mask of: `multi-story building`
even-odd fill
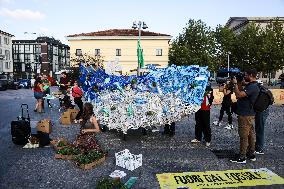
[[[95,32],[71,35],[67,36],[67,39],[70,43],[70,48],[71,56],[77,56],[85,53],[92,56],[100,55],[104,62],[118,61],[120,66],[122,67],[122,73],[127,74],[134,74],[134,71],[137,67],[138,62],[137,55],[137,50],[138,30],[130,29],[113,29],[109,30]],[[143,49],[144,63],[145,65],[150,64],[156,64],[162,67],[167,67],[168,63],[168,58],[169,42],[172,38],[170,35],[145,31],[141,31],[141,48]]]
[[[8,33],[1,30],[0,31],[0,74],[5,74],[11,76],[12,76],[13,72],[12,55],[12,45],[11,38],[15,36],[13,35]]]
[[[231,18],[227,21],[226,26],[230,28],[236,34],[240,34],[250,23],[254,23],[258,25],[263,29],[265,29],[267,25],[272,21],[270,20],[276,20],[276,19],[283,24],[283,30],[284,28],[284,17],[229,17]],[[271,78],[273,78],[277,79],[280,75],[282,73],[284,73],[284,66],[283,69],[271,74]],[[267,74],[263,73],[260,74],[260,75],[263,80],[266,80],[268,76]]]
[[[39,37],[35,40],[13,40],[13,55],[14,73],[15,77],[20,78],[30,78],[37,74],[41,73],[46,74],[52,76],[57,72],[70,66],[70,56],[69,51],[70,49],[68,45],[63,44],[58,40],[53,39],[55,38],[45,37]]]

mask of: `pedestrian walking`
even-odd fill
[[[257,84],[256,79],[257,73],[256,69],[250,69],[245,72],[244,79],[247,84],[241,92],[238,87],[236,78],[232,79],[234,86],[234,91],[237,98],[237,103],[238,125],[238,132],[240,140],[240,150],[238,155],[234,158],[229,161],[237,163],[246,163],[246,157],[252,161],[256,161],[256,158],[254,154],[255,148],[255,131],[254,127],[255,117],[255,112],[253,108],[253,105],[256,100],[260,90]]]
[[[206,143],[205,143],[208,148],[210,146],[211,138],[210,118],[210,109],[214,98],[213,93],[213,89],[209,86],[207,86],[205,92],[203,101],[201,105],[201,107],[195,114],[195,119],[196,123],[195,128],[195,138],[190,142],[195,143],[200,143],[202,139],[202,133]]]

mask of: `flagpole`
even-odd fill
[[[147,29],[148,27],[145,22],[139,21],[138,24],[138,28],[136,22],[133,22],[133,24],[132,28],[134,29],[138,29],[138,37],[137,52],[138,61],[137,70],[137,76],[141,75],[140,74],[140,70],[141,66],[140,64],[142,61],[144,66],[144,60],[142,51],[141,46],[141,29]]]
[[[138,46],[137,50],[138,60],[137,75],[138,77],[140,74],[140,64],[139,57],[140,59],[139,53],[139,49],[140,51],[139,46],[141,46],[141,40],[140,42],[141,34],[141,21],[139,21],[139,22],[138,26],[139,24],[138,33],[139,33],[138,38],[138,43],[137,48]]]

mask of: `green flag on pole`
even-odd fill
[[[139,68],[143,68],[144,67],[144,63],[143,52],[140,44],[140,40],[138,40],[138,45],[137,49],[138,53],[137,52],[138,58],[138,64]]]

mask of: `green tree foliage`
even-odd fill
[[[212,30],[204,23],[200,20],[197,21],[193,20],[189,20],[188,25],[184,28],[183,33],[178,36],[173,42],[171,47],[169,51],[169,64],[182,65],[192,65],[197,64],[203,66],[207,66],[212,67],[215,53],[215,49],[214,34]]]
[[[221,25],[217,26],[214,32],[201,21],[190,20],[182,32],[173,42],[169,52],[169,63],[179,65],[190,65],[195,64],[203,66],[209,66],[210,71],[216,71],[221,67],[227,67],[228,56],[228,52],[230,52],[230,67],[237,67],[243,70],[250,68],[256,68],[259,72],[268,73],[274,72],[284,67],[284,29],[283,31],[284,24],[277,19],[275,20],[271,20],[269,24],[264,28],[257,24],[253,23],[248,24],[243,30],[236,34],[230,29]]]
[[[253,23],[251,23],[238,35],[236,35],[236,38],[233,52],[232,57],[235,57],[236,63],[237,61],[237,66],[243,70],[250,68],[257,68],[259,72],[260,70],[261,72],[261,65],[259,60],[261,55],[261,54],[260,50],[263,44],[263,41],[261,33],[262,33],[260,26]]]
[[[228,59],[227,58],[229,53],[231,54],[230,57],[230,66],[234,67],[237,66],[237,61],[234,55],[234,54],[238,54],[235,51],[236,36],[233,32],[232,30],[227,27],[224,27],[220,25],[216,28],[215,32],[216,46],[215,45],[216,51],[216,59],[215,65],[213,70],[216,71],[221,67],[227,67],[227,63]]]
[[[263,29],[262,36],[263,44],[261,48],[260,47],[261,55],[260,59],[261,65],[261,71],[262,71],[269,74],[269,80],[270,78],[270,73],[277,70],[282,69],[284,66],[284,36],[283,23],[280,23],[278,19],[273,21],[271,21],[266,27],[264,31]]]

